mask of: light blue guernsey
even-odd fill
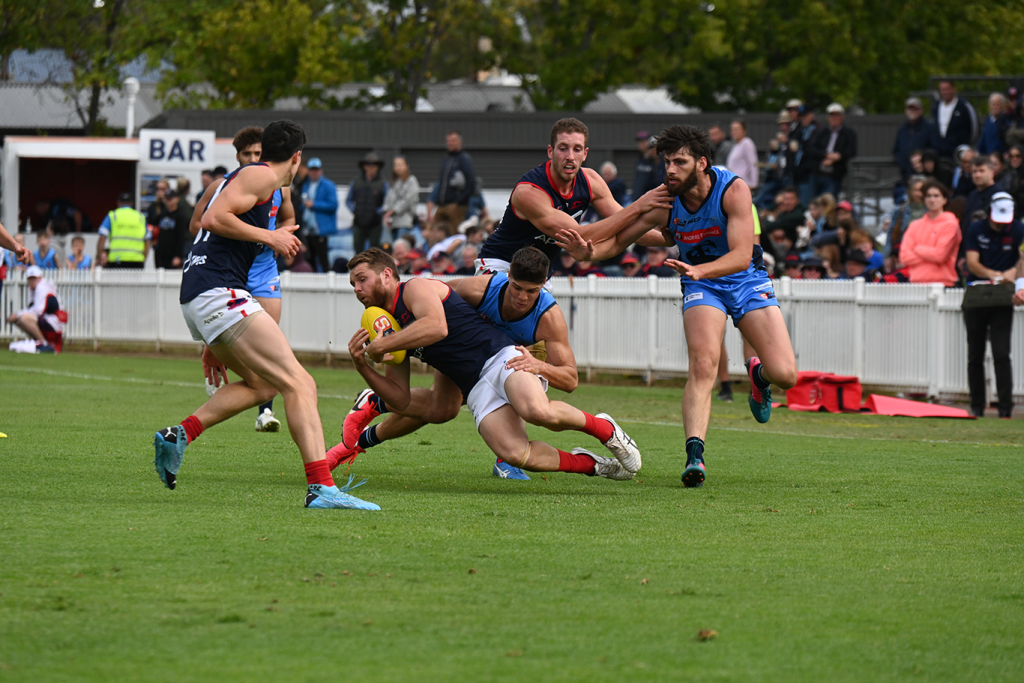
[[[508,276],[504,273],[496,273],[491,276],[484,295],[476,311],[489,323],[502,330],[519,345],[530,346],[537,343],[537,330],[541,317],[557,303],[551,293],[542,288],[538,299],[528,313],[516,320],[505,320],[501,314],[502,300],[508,285]]]

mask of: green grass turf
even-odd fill
[[[74,354],[43,358],[0,353],[0,430],[9,436],[0,440],[0,681],[448,681],[1024,681],[1023,435],[1020,421],[959,421],[776,412],[768,426],[756,425],[743,402],[714,405],[707,457],[710,478],[702,490],[683,489],[679,389],[581,386],[570,401],[591,412],[606,411],[619,418],[644,451],[644,468],[637,481],[619,482],[560,473],[513,483],[490,477],[491,458],[467,415],[360,455],[352,471],[370,482],[357,492],[383,506],[382,513],[305,510],[301,463],[288,435],[254,433],[255,410],[206,432],[187,452],[177,491],[164,490],[152,469],[152,432],[182,419],[204,400],[198,361]],[[314,368],[328,440],[332,443],[361,381],[353,372]],[[559,447],[594,446],[591,438],[571,432],[544,436]],[[719,632],[712,641],[697,641],[702,628]]]

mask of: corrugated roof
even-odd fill
[[[15,82],[36,84],[43,83],[55,83],[60,84],[72,82],[73,67],[63,50],[48,48],[31,52],[24,50],[14,50],[10,56],[10,64],[11,80]],[[161,76],[161,69],[149,69],[146,57],[139,57],[120,68],[122,80],[130,76],[138,79],[143,83],[157,83]]]
[[[60,85],[41,85],[0,82],[0,129],[82,129],[82,123],[76,112],[74,104]],[[101,98],[101,115],[111,127],[122,128],[126,125],[127,111],[127,96],[119,89],[106,91]],[[159,115],[164,109],[155,98],[156,85],[143,83],[136,100],[135,122],[137,126]],[[80,91],[80,102],[87,103],[88,92]]]

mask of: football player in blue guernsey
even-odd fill
[[[797,368],[790,338],[769,278],[762,263],[762,248],[754,243],[754,226],[750,191],[746,183],[724,168],[710,166],[711,150],[707,134],[696,127],[683,125],[668,128],[657,137],[657,150],[666,160],[666,186],[675,199],[672,211],[654,210],[636,224],[603,243],[594,244],[571,230],[562,233],[558,239],[579,260],[600,260],[621,252],[633,241],[643,245],[678,245],[681,259],[665,261],[681,275],[683,294],[683,320],[689,359],[689,374],[682,401],[687,463],[681,479],[686,487],[702,486],[705,478],[704,446],[727,315],[758,354],[745,360],[752,387],[750,407],[757,422],[767,423],[771,409],[771,383],[788,390],[797,382]]]
[[[278,325],[267,314],[246,289],[250,270],[259,251],[268,248],[287,257],[298,253],[300,244],[292,226],[269,230],[273,193],[290,182],[300,162],[306,135],[301,127],[291,121],[276,121],[263,129],[261,162],[246,165],[226,176],[209,203],[183,269],[180,298],[183,314],[194,340],[206,342],[205,361],[209,366],[225,365],[242,379],[223,386],[202,406],[178,425],[158,431],[154,438],[156,473],[168,488],[174,489],[186,447],[208,428],[264,402],[279,392],[283,397],[290,431],[303,459],[307,479],[306,508],[350,508],[380,510],[378,506],[346,493],[351,487],[337,488],[327,465],[322,427],[317,407],[317,392],[314,380],[297,361]]]
[[[406,411],[414,399],[409,384],[411,356],[417,356],[451,380],[465,399],[484,441],[498,457],[517,467],[531,471],[548,472],[561,471],[620,480],[632,479],[641,466],[641,455],[634,442],[609,418],[597,417],[546,396],[547,379],[522,367],[521,350],[503,330],[484,321],[481,316],[445,283],[427,278],[400,283],[393,258],[379,249],[369,249],[350,260],[350,279],[357,297],[366,307],[378,306],[392,313],[402,329],[388,335],[381,335],[369,343],[369,334],[360,328],[349,342],[349,350],[354,364],[384,408]],[[527,437],[526,422],[556,431],[577,430],[601,440],[615,457],[602,457],[580,447],[568,453]],[[390,359],[392,350],[410,351],[401,365],[387,365],[384,376],[368,365],[367,358],[378,363]],[[360,434],[360,446],[371,431]]]
[[[554,237],[562,229],[577,229],[583,236],[596,242],[608,239],[649,211],[656,208],[671,209],[671,198],[663,186],[649,192],[624,209],[616,202],[601,175],[592,169],[582,167],[588,156],[589,132],[587,126],[577,119],[565,118],[556,122],[551,130],[548,149],[549,161],[523,175],[511,194],[508,206],[498,227],[484,244],[476,261],[476,274],[507,272],[513,255],[524,246],[536,246],[553,262],[562,249]],[[581,227],[578,223],[592,204],[603,220]]]
[[[257,255],[249,274],[247,289],[274,321],[280,324],[281,312],[281,298],[280,277],[277,266],[276,254],[272,250],[264,249]],[[233,140],[239,167],[259,162],[262,149],[261,141],[263,129],[257,126],[251,126],[239,130]],[[277,225],[290,226],[295,224],[295,213],[290,197],[290,187],[282,187],[273,194],[269,230],[275,230]],[[257,432],[278,432],[282,423],[273,415],[273,399],[259,406],[255,427]],[[190,231],[193,236],[199,233],[201,219],[211,198],[223,180],[209,186],[196,206],[190,226]],[[204,363],[204,373],[207,379],[207,390],[210,395],[220,386],[221,382],[227,382],[226,369],[222,366],[210,367]]]
[[[479,313],[485,321],[505,332],[515,343],[520,355],[509,362],[509,367],[542,376],[552,387],[568,393],[574,391],[578,383],[577,369],[565,319],[553,296],[543,288],[551,265],[548,258],[533,246],[518,250],[512,259],[509,274],[498,273],[467,278],[449,283],[457,294]],[[439,424],[456,419],[464,399],[459,387],[437,369],[431,389],[414,388],[409,408],[401,413],[391,412],[385,421],[372,427],[367,426],[381,413],[382,401],[369,389],[362,391],[345,420],[342,441],[328,452],[328,461],[333,470],[339,464],[349,462],[366,449],[411,433],[428,423]],[[523,470],[498,458],[492,470],[494,476],[507,479],[530,480]],[[602,413],[596,423],[603,443],[614,437],[614,421]],[[534,357],[528,347],[544,340],[548,352],[544,360]]]

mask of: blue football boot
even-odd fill
[[[317,509],[353,509],[375,511],[381,510],[379,505],[357,498],[347,492],[367,482],[365,479],[358,484],[352,485],[353,476],[351,474],[347,483],[344,487],[309,484],[304,504],[306,508]]]
[[[685,487],[701,487],[704,482],[706,473],[705,464],[702,456],[687,457],[687,466],[681,476],[681,480]]]
[[[187,437],[183,427],[175,426],[158,431],[154,436],[155,458],[154,463],[156,471],[161,480],[168,488],[173,490],[176,486],[176,476],[181,466],[183,459],[183,455],[187,446]]]
[[[522,469],[513,466],[497,458],[492,471],[493,476],[504,479],[519,480],[530,480],[530,478]]]

